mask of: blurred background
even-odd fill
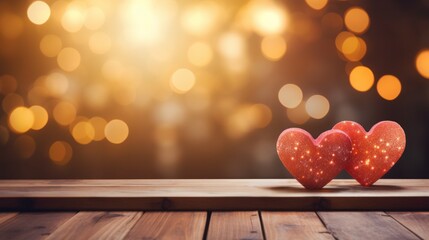
[[[3,1],[0,7],[0,178],[274,178],[291,177],[278,160],[275,148],[277,137],[285,128],[298,127],[306,129],[315,137],[341,120],[359,121],[367,130],[378,121],[393,120],[402,125],[407,135],[407,147],[402,158],[385,177],[392,178],[429,178],[429,0],[403,1],[399,0],[359,1],[333,0],[280,1],[258,0],[217,1],[163,0],[91,0]],[[348,178],[344,171],[339,177]]]

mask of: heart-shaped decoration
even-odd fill
[[[404,131],[398,123],[391,121],[382,121],[373,126],[369,132],[366,132],[364,128],[359,124],[351,121],[342,121],[334,126],[333,129],[344,131],[350,138],[352,142],[352,151],[350,160],[345,167],[346,171],[362,185],[365,186],[370,186],[383,176],[387,172],[388,172],[399,159],[405,149],[406,139]]]
[[[338,175],[345,166],[349,159],[352,146],[351,140],[344,132],[337,130],[330,130],[323,133],[315,140],[309,133],[304,130],[297,128],[290,128],[282,132],[279,137],[277,143],[277,152],[285,168],[307,189],[320,189],[330,182],[334,177]]]

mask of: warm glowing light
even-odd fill
[[[23,159],[27,159],[31,157],[34,153],[36,148],[36,144],[33,138],[34,137],[32,137],[28,135],[22,135],[17,138],[16,139],[14,143],[14,149],[19,157]]]
[[[420,52],[419,53],[416,58],[415,65],[416,63],[417,72],[418,70],[419,74],[425,78],[429,79],[429,50],[424,50]]]
[[[30,21],[33,23],[37,25],[41,25],[43,24],[49,19],[51,12],[50,8],[48,4],[42,1],[35,1],[28,7],[27,11],[27,15]]]
[[[329,0],[305,0],[308,5],[312,8],[316,10],[320,10],[324,8],[327,5],[328,1]]]
[[[67,142],[61,141],[56,141],[50,146],[49,151],[49,156],[50,158],[53,162],[54,163],[58,165],[65,165],[69,162],[72,157],[72,148]]]
[[[89,120],[89,123],[93,126],[94,130],[94,141],[100,141],[104,139],[105,137],[104,131],[106,126],[107,122],[106,120],[100,117],[94,117]]]
[[[220,52],[223,56],[224,57],[228,59],[238,59],[243,57],[246,51],[246,40],[237,32],[229,32],[227,33],[222,35],[220,38],[218,47]]]
[[[0,93],[5,95],[15,92],[18,86],[18,84],[16,80],[13,76],[9,75],[2,75],[0,78]]]
[[[104,132],[106,139],[110,142],[115,144],[119,144],[123,142],[127,139],[129,132],[128,126],[124,121],[117,119],[113,119],[115,120],[112,120],[106,124]]]
[[[374,75],[371,70],[367,67],[363,66],[356,66],[351,72],[349,78],[351,86],[358,91],[363,92],[367,91],[371,88],[374,83]]]
[[[349,61],[353,61],[354,62],[359,61],[365,56],[367,49],[365,41],[361,38],[352,36],[346,39],[343,43],[342,47],[342,51],[344,55]]]
[[[189,62],[196,66],[201,67],[208,65],[212,59],[213,55],[213,52],[209,44],[202,42],[196,42],[192,44],[188,50],[188,54],[187,54]]]
[[[335,40],[335,44],[337,49],[340,51],[342,51],[344,41],[349,38],[351,37],[355,37],[356,36],[352,33],[345,31],[343,31],[338,34]]]
[[[301,102],[303,97],[302,89],[301,91],[300,87],[294,84],[286,84],[279,90],[278,97],[279,100],[282,105],[288,108],[294,108],[298,106]]]
[[[51,34],[44,36],[41,41],[39,46],[42,53],[43,54],[47,57],[56,57],[62,48],[62,43],[61,39],[58,36]]]
[[[295,108],[288,108],[286,113],[289,120],[293,123],[301,125],[302,124],[306,123],[310,118],[310,117],[306,111],[304,102],[302,102]]]
[[[92,34],[90,38],[89,39],[89,47],[92,52],[96,54],[103,54],[107,52],[111,49],[111,45],[112,45],[110,37],[106,33],[102,32],[98,32],[93,34]]]
[[[288,23],[288,19],[284,10],[280,5],[270,1],[261,1],[256,3],[251,10],[251,18],[253,27],[255,31],[259,34],[263,36],[279,34],[283,33],[286,28]]]
[[[91,7],[87,10],[86,15],[85,21],[84,23],[85,27],[89,29],[90,30],[96,30],[98,29],[104,24],[105,20],[105,16],[104,11],[97,7]]]
[[[83,2],[74,1],[74,2],[69,3],[61,19],[61,24],[64,29],[69,32],[74,33],[79,31],[82,27],[85,21],[85,7]]]
[[[264,37],[261,43],[261,50],[264,56],[268,59],[274,61],[281,59],[284,55],[287,49],[287,46],[285,41],[283,37],[279,36],[275,35],[277,36],[268,36]]]
[[[170,80],[170,86],[175,92],[180,93],[180,94],[185,93],[192,89],[192,88],[195,84],[195,76],[193,72],[188,69],[184,68],[181,68],[174,72]]]
[[[344,17],[345,24],[348,29],[356,33],[361,33],[365,32],[368,28],[370,23],[370,19],[367,13],[364,9],[358,7],[354,7],[347,10]]]
[[[86,121],[79,121],[73,126],[72,131],[72,135],[76,142],[80,143],[81,144],[88,144],[93,140],[95,135],[95,131],[91,123],[90,123]]]
[[[341,49],[341,51],[345,54],[350,54],[354,52],[358,49],[359,45],[359,41],[357,37],[353,36],[349,36],[351,37],[347,37],[342,44]]]
[[[53,116],[56,122],[61,125],[65,126],[70,124],[75,120],[77,111],[74,105],[68,102],[60,102],[54,107],[53,112]]]
[[[29,108],[33,114],[34,118],[34,120],[33,124],[31,128],[34,130],[39,130],[41,129],[47,124],[48,120],[48,114],[46,110],[42,107],[37,105],[33,106],[32,106]]]
[[[206,35],[212,32],[216,29],[220,19],[222,13],[222,9],[218,6],[216,2],[208,1],[203,1],[189,7],[185,10],[182,16],[181,23],[185,30],[191,34],[198,36]]]
[[[306,102],[305,107],[307,112],[310,117],[317,119],[321,119],[326,116],[329,111],[330,107],[329,101],[324,96],[320,95],[312,95]]]
[[[3,110],[7,113],[11,112],[11,111],[20,106],[23,106],[24,104],[24,99],[19,95],[14,93],[10,93],[3,98],[2,105]]]
[[[396,77],[392,75],[383,75],[379,80],[376,87],[378,92],[381,97],[387,100],[392,100],[396,99],[399,95],[401,91],[401,84],[400,80]]]
[[[44,83],[46,89],[50,95],[54,96],[59,97],[66,93],[69,87],[69,82],[66,76],[62,74],[57,72],[54,72],[50,74],[45,78]]]
[[[22,133],[26,132],[32,128],[34,123],[34,117],[33,112],[29,109],[25,107],[18,107],[12,111],[9,117],[9,124],[11,128],[11,129],[18,133]]]
[[[272,117],[272,113],[270,108],[263,104],[258,104],[248,105],[246,104],[236,109],[236,111],[226,119],[226,129],[229,136],[233,138],[239,138],[243,136],[253,130],[259,128],[263,128],[267,126],[271,121]]]
[[[63,48],[60,52],[57,57],[57,62],[60,68],[64,70],[69,72],[73,71],[80,65],[81,57],[80,53],[76,50],[76,49],[67,47],[68,48]]]

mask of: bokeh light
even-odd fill
[[[345,24],[347,28],[348,29],[353,32],[360,34],[364,32],[368,29],[370,23],[370,19],[367,13],[364,9],[358,7],[354,7],[347,10],[344,17]]]
[[[194,73],[190,70],[185,68],[181,68],[181,69],[176,70],[171,77],[170,81],[170,85],[172,89],[173,90],[177,93],[182,94],[187,92],[192,89],[192,88],[195,84],[196,79]]]
[[[106,120],[100,117],[94,117],[89,120],[89,123],[93,126],[94,130],[94,136],[93,140],[96,141],[100,141],[104,139],[105,137],[104,131],[106,126],[107,122]]]
[[[316,10],[320,10],[324,8],[327,5],[328,1],[329,0],[305,0],[306,3],[312,8]]]
[[[72,128],[72,135],[75,141],[79,143],[84,145],[89,143],[94,140],[95,134],[95,130],[91,123],[90,123],[86,121],[78,121]]]
[[[81,1],[75,1],[68,3],[68,4],[63,15],[62,14],[61,23],[62,27],[67,31],[73,33],[78,32],[83,26],[85,22],[85,2]]]
[[[104,133],[107,140],[112,143],[116,144],[120,144],[124,142],[127,138],[129,133],[129,129],[127,124],[123,121],[118,119],[115,119],[108,122],[105,127]]]
[[[261,43],[261,50],[264,56],[268,59],[274,61],[276,61],[282,58],[286,52],[287,48],[286,42],[285,41],[283,37],[276,35],[274,36],[268,36],[264,37]]]
[[[373,86],[374,82],[374,75],[371,70],[367,67],[363,66],[356,66],[351,72],[349,78],[350,83],[352,87],[358,91],[363,92],[367,91]]]
[[[382,98],[388,100],[393,100],[397,98],[401,92],[401,84],[400,80],[396,77],[392,75],[383,75],[378,81],[376,86],[377,90],[377,91]]]
[[[56,57],[61,50],[62,48],[62,40],[56,35],[52,34],[48,34],[43,37],[40,43],[40,49],[43,54],[47,57]]]
[[[307,100],[305,104],[305,108],[309,116],[316,119],[321,119],[325,117],[328,113],[330,108],[330,106],[329,102],[327,98],[321,95],[313,95]]]
[[[65,126],[70,124],[75,120],[77,112],[76,108],[72,103],[62,101],[64,102],[60,102],[54,107],[53,112],[53,116],[56,122],[61,125]]]
[[[112,45],[110,37],[105,33],[101,32],[97,32],[97,33],[92,34],[90,38],[89,39],[89,47],[92,52],[96,54],[103,54],[109,51]]]
[[[34,119],[33,124],[31,128],[31,129],[35,130],[39,130],[43,128],[47,124],[48,120],[48,115],[47,111],[41,106],[36,105],[32,106],[28,109],[33,113]]]
[[[196,66],[201,67],[205,66],[209,64],[213,57],[213,52],[209,44],[202,42],[195,42],[189,47],[187,55],[188,57],[189,62]]]
[[[57,62],[59,67],[65,71],[69,72],[74,70],[80,65],[81,57],[80,53],[75,49],[74,48],[66,47],[68,48],[63,48],[59,53],[57,57]]]
[[[284,32],[287,27],[289,23],[289,20],[285,10],[282,6],[277,3],[273,1],[253,1],[254,4],[251,7],[250,12],[252,23],[253,29],[259,34],[263,36],[280,34]]]
[[[50,8],[48,4],[42,1],[35,1],[30,4],[30,5],[27,10],[27,15],[30,21],[35,24],[37,25],[41,25],[43,24],[49,19],[51,12]]]
[[[427,79],[429,79],[429,50],[424,50],[420,52],[419,52],[416,58],[415,65],[416,63],[416,68],[420,75]]]
[[[310,118],[306,110],[305,103],[303,100],[297,107],[293,108],[288,108],[286,111],[287,116],[289,120],[293,123],[301,125],[307,122]]]
[[[289,108],[294,108],[298,106],[301,102],[303,97],[303,95],[302,91],[300,87],[294,84],[287,84],[281,87],[278,93],[278,98],[280,102],[284,107]]]
[[[33,127],[35,118],[33,113],[29,108],[23,107],[16,107],[11,113],[9,117],[9,124],[12,130],[13,130],[18,133],[24,133],[31,129]]]
[[[56,141],[50,146],[49,151],[49,156],[53,163],[57,165],[65,165],[71,160],[73,153],[72,147],[67,142],[63,141]]]

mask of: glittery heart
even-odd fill
[[[304,130],[296,128],[290,128],[282,132],[279,137],[277,143],[277,152],[285,168],[307,189],[320,189],[332,180],[336,176],[340,173],[349,159],[352,146],[350,139],[345,133],[338,130],[330,130],[322,133],[315,141],[309,133]]]
[[[365,186],[370,186],[383,176],[400,158],[404,150],[406,142],[406,139],[404,131],[398,123],[390,121],[382,121],[373,126],[369,132],[367,133],[363,127],[357,123],[350,121],[344,121],[335,125],[333,129],[344,131],[350,138],[352,142],[352,151],[350,160],[345,167],[346,171],[362,185]]]

